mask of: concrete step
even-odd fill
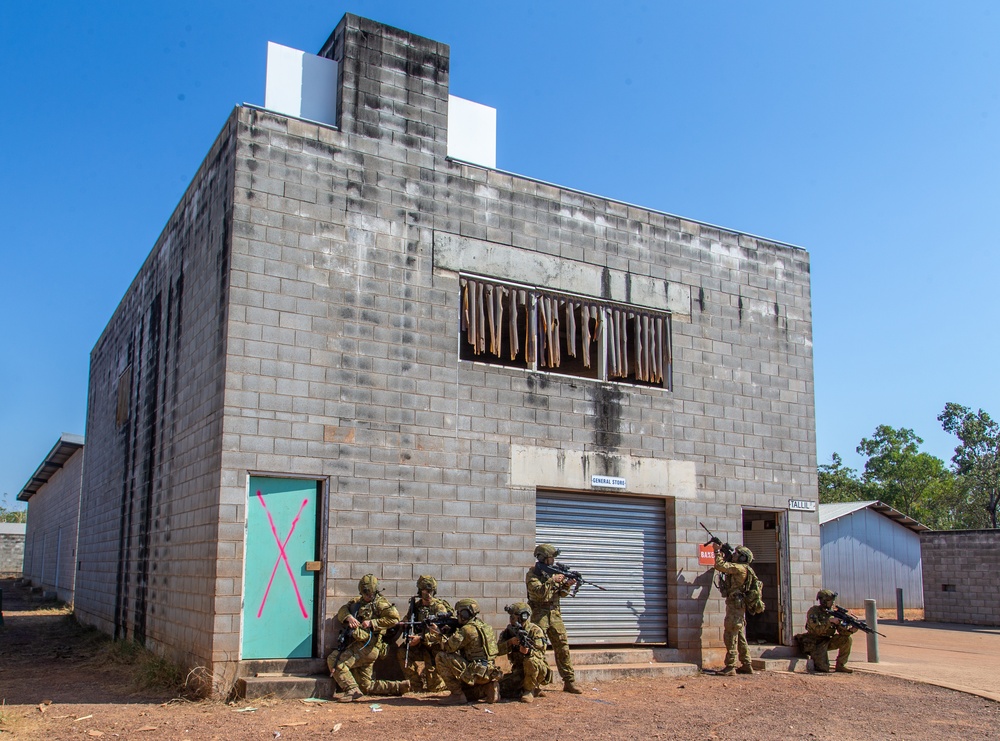
[[[329,676],[320,674],[298,675],[279,675],[262,674],[255,676],[243,677],[237,680],[236,691],[237,696],[252,701],[268,698],[289,699],[314,698],[330,699],[332,690],[332,680]]]
[[[804,673],[808,670],[809,659],[799,656],[793,655],[788,657],[778,658],[756,658],[752,660],[752,664],[755,670],[766,671],[774,671]]]
[[[631,677],[676,677],[696,675],[701,671],[696,664],[678,662],[615,663],[595,665],[585,665],[574,663],[574,669],[577,683],[584,683]],[[555,673],[554,684],[559,685],[559,676]]]

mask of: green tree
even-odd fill
[[[939,458],[919,450],[923,440],[910,429],[879,425],[871,438],[863,438],[857,449],[858,453],[867,457],[862,478],[868,489],[876,498],[919,521],[934,515],[933,497],[943,497],[953,483],[953,475]]]
[[[956,447],[952,462],[955,472],[959,477],[966,496],[964,502],[968,507],[979,511],[982,515],[983,526],[997,529],[1000,517],[1000,427],[982,408],[975,413],[965,406],[949,402],[937,419],[946,431],[953,433],[959,438],[960,444]]]
[[[8,508],[7,501],[9,496],[6,492],[3,496],[3,500],[0,504],[0,522],[21,523],[26,523],[27,513],[25,509],[16,510]]]
[[[867,497],[867,489],[856,470],[843,465],[842,457],[836,452],[832,454],[832,464],[821,464],[818,468],[818,477],[819,499],[820,503],[830,503],[854,501],[864,501]]]

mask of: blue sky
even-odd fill
[[[12,3],[0,25],[0,69],[3,79],[0,275],[0,491],[14,497],[63,431],[84,435],[90,351],[234,104],[263,104],[266,45],[268,40],[316,53],[345,11],[363,15],[451,45],[451,92],[498,109],[498,165],[501,169],[804,247],[811,255],[818,456],[824,463],[835,450],[857,467],[854,447],[880,423],[913,428],[931,453],[949,461],[955,442],[935,420],[949,400],[999,415],[996,291],[1000,198],[1000,5],[990,1],[736,2],[411,2],[356,0],[350,4],[286,0],[93,2]]]

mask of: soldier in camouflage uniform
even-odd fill
[[[425,643],[421,634],[422,628],[418,628],[410,635],[408,652],[405,646],[400,646],[398,653],[399,664],[412,688],[432,692],[443,691],[446,687],[436,671],[434,650]],[[411,597],[408,611],[403,622],[422,622],[428,618],[441,614],[452,614],[451,605],[445,600],[436,597],[437,582],[431,575],[421,575],[417,581],[418,595]],[[423,674],[418,669],[417,662],[423,663]]]
[[[499,636],[498,653],[507,653],[512,670],[502,678],[500,685],[501,695],[505,697],[518,697],[521,702],[530,703],[536,697],[543,697],[542,685],[550,683],[553,675],[545,657],[545,638],[542,629],[530,621],[531,609],[527,603],[519,602],[503,608],[510,616],[509,624]]]
[[[332,677],[343,692],[340,701],[347,702],[363,700],[366,694],[383,695],[402,695],[409,691],[410,681],[394,682],[373,679],[373,663],[388,650],[383,639],[384,632],[399,623],[399,614],[395,607],[378,592],[378,582],[374,575],[367,574],[359,582],[359,596],[353,598],[338,610],[337,617],[347,632],[344,636],[345,644],[342,649],[329,655],[327,661]]]
[[[749,566],[753,558],[752,552],[744,546],[738,546],[733,553],[733,561],[727,560],[724,555],[721,544],[716,537],[711,541],[715,552],[715,562],[714,569],[722,574],[719,583],[719,587],[725,599],[726,607],[724,626],[724,642],[727,650],[724,669],[720,672],[722,675],[753,674],[753,670],[747,642],[744,632],[746,619],[743,595],[743,588],[748,578]],[[737,657],[740,663],[739,669],[736,668]]]
[[[451,636],[444,636],[437,625],[431,624],[424,636],[424,642],[429,646],[439,646],[440,650],[436,655],[436,665],[438,673],[451,693],[442,700],[442,704],[465,704],[468,696],[485,699],[487,703],[495,703],[499,698],[499,680],[503,672],[493,663],[498,651],[494,629],[478,618],[480,610],[477,601],[470,599],[462,599],[456,603],[455,608],[459,626]]]
[[[816,595],[819,605],[814,605],[808,610],[806,618],[806,634],[800,634],[795,637],[802,647],[812,658],[815,672],[826,673],[831,671],[828,652],[832,650],[838,650],[834,672],[853,673],[846,665],[851,652],[853,639],[851,635],[859,629],[854,626],[845,625],[829,612],[834,606],[837,593],[822,588]]]
[[[568,595],[576,582],[560,574],[548,575],[536,565],[526,572],[526,583],[528,602],[532,610],[531,621],[538,625],[547,636],[554,650],[557,669],[564,682],[563,691],[575,694],[583,694],[575,682],[575,674],[570,654],[566,629],[561,617],[560,598]],[[560,551],[550,544],[539,544],[533,552],[537,562],[552,566]]]

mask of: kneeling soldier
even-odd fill
[[[542,686],[552,681],[552,672],[546,661],[544,633],[540,627],[530,621],[531,609],[527,603],[519,602],[503,608],[510,616],[509,624],[500,635],[497,650],[501,653],[506,652],[510,661],[512,670],[502,678],[500,686],[501,694],[506,697],[519,697],[521,702],[530,703],[536,697],[543,696]]]
[[[436,672],[434,651],[425,643],[422,633],[426,630],[420,625],[409,637],[409,648],[401,645],[398,655],[400,666],[414,690],[424,689],[429,692],[437,692],[447,689]],[[417,581],[418,595],[410,599],[410,607],[403,621],[421,623],[440,614],[452,614],[452,608],[447,601],[436,597],[437,582],[431,575],[421,575]],[[418,669],[417,662],[422,662],[424,667],[422,675]]]
[[[495,703],[499,698],[499,680],[503,672],[493,663],[498,651],[494,629],[478,618],[480,610],[477,601],[463,598],[456,603],[455,608],[459,625],[451,636],[443,637],[437,624],[430,624],[423,638],[427,645],[440,647],[435,660],[438,673],[451,693],[443,700],[443,704],[465,704],[468,695],[480,695],[489,703]]]
[[[819,603],[808,610],[806,620],[806,633],[795,636],[802,648],[812,658],[815,672],[826,673],[831,671],[828,652],[832,650],[838,650],[835,668],[837,672],[850,673],[854,672],[847,665],[853,642],[853,633],[857,632],[857,627],[843,624],[836,616],[831,614],[838,593],[822,588],[815,596]]]
[[[373,680],[373,663],[388,651],[382,635],[399,622],[399,614],[395,607],[378,592],[378,582],[375,576],[368,574],[359,581],[359,595],[341,607],[337,614],[338,619],[343,625],[338,653],[328,655],[327,662],[332,676],[344,694],[339,699],[343,702],[363,700],[365,694],[384,695],[402,695],[410,689],[410,681],[395,681]]]

